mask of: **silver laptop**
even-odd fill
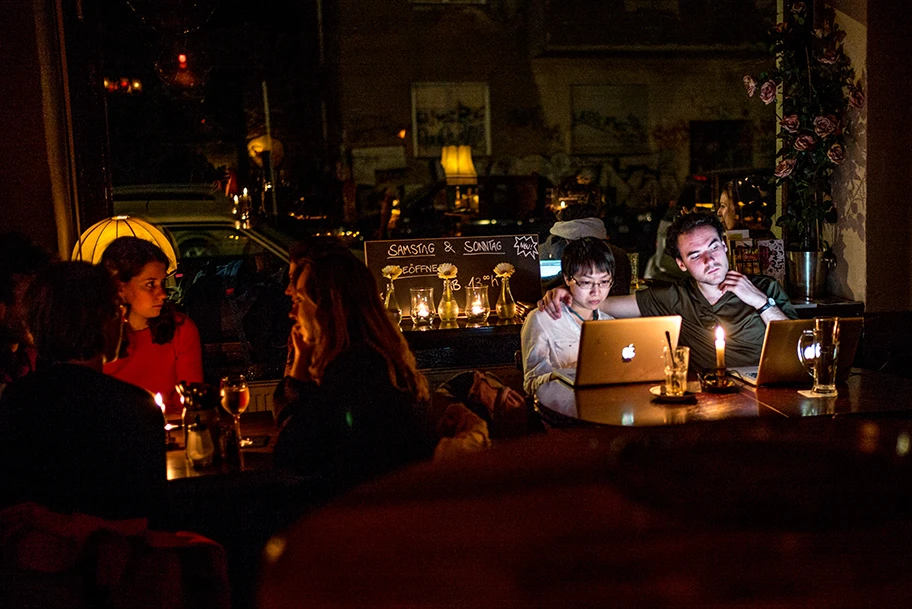
[[[576,368],[559,369],[552,372],[558,379],[575,387],[580,387],[664,380],[664,364],[663,347],[667,344],[666,331],[673,345],[677,345],[682,317],[675,315],[667,316],[591,321],[582,324],[577,364]]]
[[[812,385],[812,379],[806,368],[802,365],[798,357],[797,348],[798,340],[804,330],[814,330],[814,319],[771,321],[767,326],[760,358],[759,366],[739,367],[729,369],[733,376],[755,386],[778,385]],[[837,382],[844,383],[848,378],[862,330],[863,318],[859,317],[840,318],[839,331],[840,335],[837,368]]]

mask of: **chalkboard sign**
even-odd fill
[[[445,263],[455,264],[459,271],[454,286],[460,310],[464,305],[464,286],[469,285],[489,285],[489,299],[492,313],[498,297],[501,279],[495,276],[493,269],[498,263],[508,262],[516,268],[510,279],[511,293],[516,301],[534,303],[542,297],[537,235],[509,235],[501,236],[437,238],[425,239],[371,241],[365,242],[365,259],[382,292],[389,281],[380,272],[386,265],[399,265],[404,271],[395,282],[397,296],[404,316],[410,314],[410,287],[434,287],[434,300],[440,300],[443,284],[437,275],[438,265]]]

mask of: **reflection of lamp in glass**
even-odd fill
[[[470,189],[466,189],[466,195],[461,195],[460,186],[477,184],[477,174],[472,159],[470,146],[463,145],[461,146],[446,146],[442,147],[441,164],[445,172],[447,185],[456,186],[455,205],[456,211],[466,211],[474,213],[478,211],[477,206],[478,201],[477,194],[473,195]]]
[[[177,265],[177,258],[172,244],[162,231],[148,222],[140,219],[128,216],[117,216],[100,221],[83,232],[71,255],[71,260],[82,260],[95,264],[99,262],[104,251],[111,242],[118,237],[129,236],[137,237],[151,242],[158,246],[167,256],[169,260],[168,273],[174,271]]]

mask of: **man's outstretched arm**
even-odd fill
[[[640,317],[641,315],[635,295],[614,296],[606,298],[599,307],[602,311],[616,318],[623,318]],[[561,301],[569,305],[572,301],[572,297],[569,291],[564,285],[547,291],[542,299],[538,301],[538,308],[554,319],[559,319],[561,315]]]

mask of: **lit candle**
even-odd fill
[[[721,326],[717,326],[715,334],[716,338],[715,342],[716,354],[716,367],[719,369],[725,369],[725,334],[723,329]]]
[[[165,405],[161,393],[156,393],[154,398],[156,403],[161,410],[164,418],[165,414]],[[164,427],[166,431],[169,431],[175,427],[166,421],[165,425]]]
[[[476,298],[472,303],[471,307],[471,311],[474,316],[479,316],[484,314],[484,308],[482,307],[480,298]]]

